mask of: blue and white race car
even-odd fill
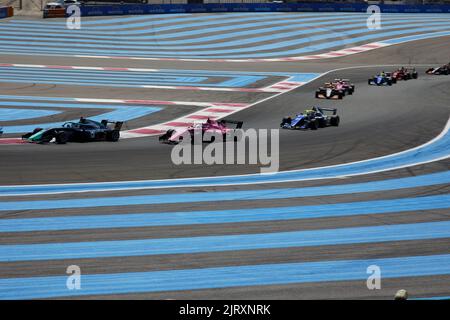
[[[396,83],[396,79],[392,77],[393,76],[389,73],[385,73],[383,72],[369,79],[368,80],[368,84],[371,85],[375,85],[379,86],[386,85],[390,86],[395,83]]]
[[[284,129],[307,129],[316,130],[319,128],[330,126],[339,126],[340,118],[337,114],[337,109],[333,108],[327,108],[313,107],[310,109],[308,109],[294,117],[284,117],[280,123],[280,127]]]

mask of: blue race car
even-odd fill
[[[378,85],[376,86],[386,85],[390,86],[395,83],[396,83],[396,79],[392,77],[393,76],[389,73],[383,73],[385,72],[382,73],[377,75],[372,78],[368,79],[368,84],[371,85]]]
[[[337,109],[314,107],[310,109],[306,110],[302,113],[299,114],[294,117],[284,117],[281,122],[280,127],[284,129],[307,129],[316,130],[319,128],[330,126],[339,126],[340,118],[337,114]],[[327,114],[327,112],[331,112],[331,114]]]

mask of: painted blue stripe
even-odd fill
[[[397,38],[393,39],[383,40],[383,43],[391,44],[395,44],[408,41],[418,40],[426,38],[421,34],[418,35],[415,35]],[[436,33],[436,35],[442,34],[442,36],[445,36],[450,34],[450,32],[444,32],[440,33]]]
[[[55,243],[16,245],[0,245],[0,262],[50,260],[96,258],[175,254],[187,254],[207,252],[216,252],[280,248],[303,247],[365,243],[377,243],[382,242],[450,238],[450,221],[363,227],[273,233],[255,234],[245,234],[221,236],[212,236],[177,238],[126,240],[110,241]]]
[[[0,219],[0,232],[22,232],[91,229],[108,228],[121,228],[167,226],[183,225],[231,223],[244,222],[267,221],[337,217],[372,214],[399,213],[413,210],[430,210],[450,208],[450,195],[433,196],[399,199],[318,205],[247,209],[212,211],[166,212],[153,213],[98,215],[38,218],[16,219]]]
[[[5,79],[7,78],[0,78],[0,82],[11,83],[25,83],[48,84],[72,85],[74,85],[75,84],[79,86],[85,86],[108,87],[114,87],[121,88],[119,87],[127,88],[131,88],[142,87],[142,86],[135,84],[127,84],[105,83],[98,83],[84,82],[86,83],[74,82],[70,81],[70,78],[67,78],[68,81],[51,80],[47,81],[43,81],[34,79],[33,80],[27,79],[29,80],[25,79],[16,80],[10,77],[11,78]],[[163,84],[159,84],[160,86]]]
[[[0,121],[10,121],[35,118],[49,116],[61,113],[61,111],[48,110],[26,109],[18,109],[4,108],[0,108]],[[0,106],[2,105],[0,101]]]
[[[224,87],[237,88],[244,87],[262,80],[272,75],[283,77],[290,77],[292,81],[308,82],[320,74],[310,73],[299,74],[291,73],[255,73],[246,75],[233,73],[221,72],[217,73],[211,72],[205,73],[206,77],[174,78],[162,72],[160,80],[155,81],[151,81],[152,75],[146,77],[144,73],[138,77],[130,73],[123,74],[98,71],[94,72],[75,71],[69,70],[31,68],[13,67],[0,68],[0,82],[27,83],[46,83],[67,84],[83,86],[101,86],[124,87],[141,87],[147,85],[151,85],[162,86],[166,85],[173,86],[185,86],[189,85],[215,88],[216,87]],[[205,80],[209,77],[224,77],[222,81],[210,83],[199,83],[197,82]],[[200,70],[195,71],[193,70],[188,73],[197,74],[202,74]],[[129,78],[126,74],[130,74]]]
[[[26,80],[26,82],[59,81],[66,83],[100,84],[104,85],[108,84],[113,85],[133,85],[137,86],[146,85],[200,85],[208,87],[243,87],[253,84],[266,78],[263,74],[248,74],[213,72],[201,72],[201,70],[183,71],[176,73],[174,70],[158,72],[131,72],[123,71],[117,72],[98,70],[82,70],[41,68],[5,67],[0,67],[1,81],[6,82],[9,80]],[[317,74],[296,74],[297,77],[302,77],[302,79],[311,79],[311,76],[317,76]],[[202,83],[211,77],[220,78],[211,83]],[[281,76],[287,76],[282,73],[275,74]]]
[[[82,28],[76,31],[77,34],[90,35],[88,36],[100,34],[104,35],[115,36],[118,32],[122,36],[133,36],[151,33],[174,31],[182,29],[193,28],[217,29],[217,31],[222,31],[244,27],[257,27],[277,20],[272,18],[268,21],[267,15],[264,16],[252,15],[250,16],[242,17],[229,16],[223,19],[206,20],[204,17],[196,17],[200,21],[193,23],[181,23],[178,21],[170,25],[155,27],[156,24],[152,21],[148,21],[132,24],[126,24],[127,29],[131,26],[136,27],[140,27],[141,29],[128,30],[123,28],[119,31],[114,30],[106,30],[105,27],[94,27]],[[34,27],[32,31],[39,32],[51,32],[57,35],[63,35],[69,33],[66,29],[60,28],[61,32],[53,27],[47,28]],[[23,32],[23,28],[4,26],[5,30],[15,30]],[[294,14],[289,14],[284,16],[284,18],[298,18],[298,15]],[[221,24],[229,24],[221,27],[210,27],[212,26]],[[262,20],[262,22],[244,23],[248,21],[259,21]],[[151,28],[141,28],[146,26]]]
[[[154,20],[159,21],[160,18],[167,18],[167,14],[152,14],[152,16],[127,16],[116,18],[106,17],[108,18],[100,17],[94,17],[96,18],[91,20],[85,16],[83,19],[83,25],[97,25],[116,23],[126,23],[132,21],[148,20],[150,19]],[[4,24],[19,25],[28,25],[33,26],[44,25],[42,26],[50,25],[54,27],[58,26],[62,27],[66,27],[66,22],[54,21],[28,20],[14,19],[6,20],[5,19]],[[181,18],[185,16],[188,17],[192,15],[188,13],[181,13],[179,14],[172,14],[169,16],[174,17]]]
[[[346,43],[337,43],[321,44],[319,48],[318,46],[304,48],[293,51],[279,51],[270,54],[270,57],[281,56],[289,56],[313,52],[328,49],[335,47],[339,47],[339,45],[347,45],[355,42],[362,42],[375,39],[377,37],[373,36],[374,37],[360,37],[353,41],[352,38],[346,39]],[[30,53],[28,49],[18,49],[16,48],[12,49],[0,48],[0,53],[14,53],[22,55],[36,55],[59,56],[67,56],[67,53],[59,53],[56,51],[51,52],[44,50],[33,49],[33,53]],[[449,36],[450,32],[431,32],[433,33],[423,34],[415,36],[415,40],[447,36]],[[189,58],[197,59],[208,58],[236,58],[234,59],[243,58],[258,58],[265,57],[262,55],[257,57],[255,56],[215,56],[211,57],[207,56],[190,56]],[[158,55],[151,56],[133,53],[133,56],[137,57],[158,58]],[[122,54],[118,54],[110,51],[107,56],[122,56]],[[400,34],[400,32],[396,32],[386,36],[394,36]],[[182,58],[182,56],[172,56],[175,58]],[[85,53],[84,55],[88,55],[92,56],[93,54]],[[77,55],[83,55],[83,53],[78,52]],[[422,29],[421,31],[426,31]]]
[[[101,85],[108,86],[118,86],[139,87],[145,85],[164,85],[175,86],[198,85],[214,87],[220,87],[220,84],[208,84],[198,83],[197,79],[189,79],[195,81],[183,81],[187,79],[176,79],[182,81],[148,81],[134,80],[106,79],[100,76],[98,77],[91,77],[88,79],[81,77],[73,77],[68,74],[68,76],[47,76],[36,73],[35,75],[9,74],[1,74],[0,82],[4,82],[17,81],[29,83],[52,83],[63,84],[61,83],[69,84],[73,84],[89,86]]]
[[[141,35],[132,37],[128,36],[124,37],[119,34],[114,36],[115,39],[127,42],[134,39],[140,39],[149,41],[167,41],[167,39],[177,39],[176,43],[189,43],[194,39],[193,36],[196,36],[198,40],[205,41],[211,41],[214,39],[219,39],[218,35],[204,36],[208,34],[220,32],[224,39],[233,37],[242,36],[248,32],[248,34],[257,34],[253,31],[249,30],[241,31],[244,27],[252,27],[251,25],[240,25],[238,24],[225,27],[211,28],[203,28],[186,31],[179,31],[172,33],[166,33],[159,35],[155,35],[153,32],[149,35]],[[112,36],[97,35],[88,35],[88,36],[76,33],[72,34],[63,34],[60,36],[75,41],[81,38],[86,39],[103,40],[108,39],[110,40]],[[267,25],[274,25],[282,23],[280,22],[273,22],[267,21],[266,23],[261,25],[267,28],[258,29],[258,31],[264,32],[269,32],[274,27],[268,28]],[[24,34],[21,32],[17,32],[2,30],[0,34],[5,35],[11,35],[16,37]],[[44,37],[41,32],[35,34],[28,32],[27,34],[34,37],[35,36],[40,38]],[[181,37],[189,37],[189,39],[182,40]],[[239,30],[234,32],[229,32],[233,30]],[[296,19],[292,22],[295,23]]]
[[[138,51],[114,49],[114,54],[152,57],[152,56],[164,54],[165,57],[170,57],[191,56],[196,57],[212,55],[219,55],[215,58],[224,58],[219,54],[233,54],[229,57],[239,57],[238,53],[279,49],[301,44],[330,39],[339,38],[344,35],[346,38],[319,44],[315,44],[299,49],[287,50],[292,54],[305,53],[335,46],[340,46],[370,39],[379,38],[395,35],[399,35],[417,32],[416,28],[424,26],[421,24],[407,24],[405,25],[395,25],[391,27],[383,27],[382,31],[375,34],[367,34],[367,29],[361,29],[346,31],[339,34],[332,34],[328,33],[309,37],[306,39],[296,39],[257,46],[249,46],[241,48],[222,50],[184,51],[179,50],[173,51],[168,51],[160,50],[156,51],[146,50],[144,54]],[[436,23],[428,23],[429,26],[434,25],[435,27],[420,28],[422,32],[429,31],[449,30],[449,22],[438,22]],[[82,54],[111,55],[111,50],[88,49],[76,50],[77,53]],[[46,47],[45,51],[52,52],[73,52],[74,48],[50,48]],[[272,56],[278,53],[270,52],[268,53],[253,54],[248,57]],[[11,48],[26,49],[30,49],[30,47],[11,44]],[[350,37],[359,34],[365,34],[365,36],[357,37]],[[398,31],[385,31],[388,30],[396,30],[401,29]],[[38,50],[38,48],[33,48],[33,50]]]
[[[94,76],[98,75],[107,76],[115,76],[113,77],[124,75],[128,77],[146,78],[155,76],[162,77],[168,77],[168,78],[181,75],[191,77],[204,77],[208,78],[213,76],[218,77],[257,77],[278,76],[303,77],[303,79],[309,79],[318,75],[317,73],[303,73],[281,72],[258,72],[206,70],[157,69],[157,71],[117,71],[80,69],[60,69],[42,68],[19,66],[0,66],[0,70],[13,71],[16,73],[21,72],[38,72],[56,74],[68,74],[66,73],[85,76]]]
[[[279,285],[283,284],[336,281],[366,280],[368,276],[366,272],[370,265],[380,266],[383,279],[409,277],[444,275],[450,274],[450,255],[437,255],[358,260],[346,260],[311,262],[255,265],[191,269],[109,274],[81,274],[81,290],[68,290],[66,286],[67,276],[61,276],[0,279],[0,299],[29,299],[74,296],[137,293],[165,291],[191,290],[264,285]]]
[[[0,96],[0,106],[12,106],[35,107],[58,108],[81,108],[110,109],[128,109],[130,106],[135,107],[146,108],[150,106],[144,105],[139,105],[133,104],[129,105],[123,104],[117,104],[113,105],[109,104],[83,103],[59,103],[37,102],[33,102],[23,101],[19,102],[15,101],[2,101]],[[76,101],[75,99],[71,100],[65,98],[53,97],[55,98],[35,97],[38,98],[44,98],[40,100],[54,99],[54,101]],[[13,99],[15,96],[8,96],[8,99]],[[38,100],[31,96],[31,100]],[[18,99],[22,99],[19,96]]]
[[[450,296],[435,296],[433,297],[428,297],[414,298],[408,299],[411,300],[450,300]]]
[[[231,191],[220,192],[168,194],[112,197],[104,197],[92,199],[80,198],[49,200],[15,201],[6,201],[0,202],[0,211],[19,210],[35,210],[113,206],[139,205],[175,203],[236,201],[297,198],[313,196],[336,195],[366,192],[384,191],[450,183],[450,171],[412,177],[352,184],[341,184],[328,186],[297,188],[288,188],[257,190]],[[83,190],[84,185],[69,184],[56,186],[51,185],[45,186],[0,186],[0,194],[4,196],[9,194],[24,195],[35,192],[42,192],[55,193],[69,191],[78,191]],[[132,187],[142,190],[142,185],[137,181]],[[100,191],[104,183],[94,184]]]
[[[250,36],[253,35],[261,36],[265,33],[271,33],[266,36],[271,36],[273,40],[273,32],[278,32],[280,37],[284,37],[286,33],[285,32],[281,33],[279,32],[291,29],[297,25],[295,20],[287,26],[286,25],[280,26],[266,27],[255,29],[241,31],[229,32],[225,33],[221,32],[219,34],[207,36],[201,36],[206,31],[202,29],[196,32],[200,34],[190,34],[188,39],[166,40],[169,38],[179,37],[179,32],[172,36],[164,34],[164,36],[153,35],[142,37],[143,40],[130,40],[130,38],[122,39],[124,42],[134,44],[153,44],[155,40],[161,45],[183,45],[195,43],[202,43],[220,40],[220,42],[215,44],[207,44],[213,46],[220,46],[224,45],[228,46],[233,43],[231,38],[241,37],[245,37],[245,40],[241,39],[236,41],[248,41],[258,39]],[[70,33],[58,42],[63,44],[65,40],[71,43],[88,42],[96,41],[96,43],[116,43],[120,36],[115,36],[113,41],[111,38],[106,38],[107,40],[83,38],[79,36],[70,37]],[[18,38],[18,34],[14,33],[10,36],[5,36],[5,34],[11,34],[11,32],[2,31],[0,34],[0,39],[11,39],[15,40]],[[331,22],[327,21],[328,22],[318,22],[311,24],[313,28],[320,26],[326,26]],[[31,36],[30,40],[42,40],[46,39],[46,35],[38,35]],[[347,19],[339,22],[346,24],[356,20],[354,19]],[[304,27],[309,25],[302,22],[298,24],[298,27]],[[23,33],[21,33],[19,38],[25,40]],[[193,33],[193,31],[188,31],[189,33]],[[311,31],[305,30],[306,33]],[[417,22],[421,20],[413,20]],[[224,41],[229,38],[231,40]],[[365,18],[361,21],[364,22]],[[383,20],[385,24],[387,22]]]
[[[278,32],[277,37],[278,40],[285,38],[302,35],[324,32],[329,32],[354,28],[366,28],[366,23],[365,19],[360,18],[356,19],[348,19],[344,20],[337,26],[332,22],[328,21],[311,23],[299,22],[297,18],[285,22],[290,24],[268,28],[267,27],[254,30],[249,30],[232,33],[199,38],[196,42],[194,38],[174,40],[176,41],[159,40],[156,46],[153,38],[146,41],[130,41],[130,39],[126,39],[127,45],[117,45],[117,40],[98,40],[77,38],[74,44],[74,38],[66,39],[62,39],[57,43],[50,41],[48,37],[43,37],[37,42],[29,42],[29,40],[36,40],[35,36],[30,37],[22,36],[18,39],[17,35],[11,36],[0,36],[0,39],[11,39],[16,41],[4,41],[9,45],[28,44],[32,46],[58,47],[67,42],[66,46],[79,48],[88,47],[118,49],[158,49],[162,50],[187,49],[198,49],[215,48],[246,45],[264,41],[273,40],[273,32]],[[400,23],[411,22],[411,20],[396,20],[390,21],[383,21],[383,26],[392,25],[397,25]],[[198,42],[204,42],[207,41],[218,40],[222,41],[218,43],[210,43],[203,45],[186,45]],[[245,38],[234,40],[224,41],[225,39],[238,36],[246,36]],[[422,20],[414,20],[415,23],[420,23],[431,22],[427,19]],[[308,28],[308,29],[288,31],[295,28]],[[250,35],[257,35],[257,37],[250,37]],[[264,33],[270,33],[266,35],[260,36]],[[339,36],[334,32],[334,37]],[[450,22],[447,19],[442,22]],[[355,21],[358,23],[350,23]]]
[[[121,31],[115,33],[114,38],[128,41],[132,39],[145,39],[162,40],[172,38],[177,38],[216,32],[221,32],[222,34],[226,31],[230,31],[238,29],[261,27],[265,27],[271,25],[283,23],[296,24],[301,19],[300,24],[305,22],[321,20],[330,17],[329,21],[344,23],[350,19],[359,19],[362,23],[367,19],[367,15],[353,15],[313,14],[309,17],[297,16],[299,14],[282,16],[282,20],[278,20],[271,17],[270,21],[265,21],[261,23],[231,24],[226,26],[202,28],[201,25],[194,24],[197,29],[181,32],[177,30],[169,31],[160,35],[155,35],[155,29],[150,29],[147,33],[153,33],[150,35],[121,36]],[[64,38],[88,37],[95,39],[110,39],[112,35],[99,35],[94,32],[90,35],[83,33],[84,28],[80,30],[72,30],[68,32],[64,29],[59,30],[52,27],[51,30],[36,30],[33,28],[27,32],[36,36],[45,34],[58,32]],[[12,29],[5,26],[2,30],[2,34],[20,35],[24,35],[24,30],[18,28]],[[432,17],[409,17],[408,21],[419,21],[424,18],[429,22],[435,20],[446,20],[444,15],[430,19]],[[399,16],[395,17],[387,16],[382,22],[397,20],[402,21],[407,16]],[[6,31],[7,27],[10,30],[19,30],[19,32]],[[268,29],[260,29],[262,31]],[[244,22],[241,18],[241,22]]]
[[[263,57],[286,56],[297,55],[307,53],[315,52],[336,47],[340,47],[358,42],[364,42],[380,38],[380,34],[374,34],[357,37],[354,37],[340,40],[323,43],[298,49],[288,50],[275,52],[264,54],[264,53],[248,55],[216,56],[214,58],[229,58],[234,59],[246,57],[247,58],[259,58]],[[439,33],[432,33],[433,31],[437,31],[443,29],[448,31],[448,27],[436,27],[434,28],[421,28],[420,31],[423,32],[430,32],[433,34],[423,34],[420,39],[424,39],[438,36]],[[409,30],[404,30],[381,33],[381,37],[389,37],[401,35],[411,33],[418,32],[416,30],[407,29]],[[442,32],[439,36],[445,36],[450,35],[450,32],[446,31],[447,32]],[[204,58],[208,56],[191,56],[191,58]],[[167,58],[171,56],[166,55]]]

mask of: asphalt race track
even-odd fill
[[[69,33],[61,19],[43,20],[20,18],[0,20],[0,125],[4,132],[0,140],[0,299],[60,298],[213,299],[391,299],[398,289],[406,289],[412,298],[440,299],[450,296],[450,77],[426,75],[425,69],[450,62],[450,16],[443,14],[387,15],[383,29],[367,32],[364,24],[366,17],[360,14],[238,14],[160,15],[85,19],[82,29]],[[312,106],[337,107],[341,125],[312,131],[280,130],[279,173],[259,175],[261,165],[174,165],[171,160],[172,146],[158,143],[158,134],[174,125],[182,129],[195,121],[211,117],[244,121],[244,128],[277,129],[282,117],[295,114]],[[38,145],[20,142],[19,135],[35,127],[58,124],[81,117],[126,120],[121,141]],[[367,79],[382,70],[390,71],[400,66],[414,66],[420,74],[418,80],[402,81],[390,87],[367,86]],[[341,100],[318,100],[313,95],[318,86],[337,77],[350,79],[356,85],[356,93]],[[81,290],[66,289],[66,268],[72,264],[81,267]],[[381,267],[382,289],[370,291],[366,285],[368,265]]]

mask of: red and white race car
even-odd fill
[[[394,81],[401,80],[405,80],[416,79],[418,78],[418,74],[416,70],[414,69],[411,70],[411,71],[403,67],[396,70],[391,73],[391,77],[396,80]]]
[[[178,131],[174,129],[169,129],[164,134],[159,137],[159,141],[163,143],[174,144],[180,143],[186,137],[190,137],[192,143],[196,140],[197,135],[202,135],[198,139],[203,142],[214,142],[217,135],[221,136],[223,140],[221,141],[228,141],[229,136],[231,136],[236,133],[236,129],[242,129],[243,121],[223,120],[218,121],[209,119],[204,123],[197,123],[187,128]],[[236,126],[232,128],[228,125],[233,124]]]

